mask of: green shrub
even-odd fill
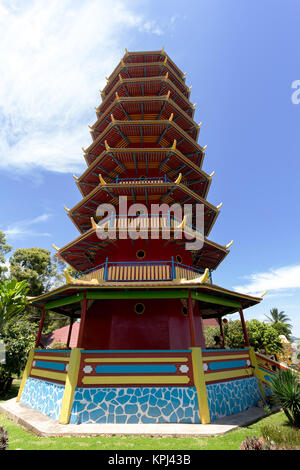
[[[264,439],[270,446],[275,444],[277,446],[288,449],[292,449],[300,448],[300,432],[296,429],[288,426],[284,427],[283,426],[267,425],[263,425],[261,428],[261,432]]]

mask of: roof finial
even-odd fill
[[[164,46],[162,46],[161,54],[165,54]]]
[[[203,284],[207,282],[209,275],[209,270],[210,269],[206,268],[202,277],[201,278],[200,283]]]
[[[205,152],[205,150],[206,150],[208,145],[205,145],[202,149],[203,152]]]
[[[64,209],[68,212],[70,212],[70,209],[68,208],[64,205]]]
[[[100,182],[102,185],[106,185],[107,184],[103,178],[101,174],[99,174],[99,178]]]
[[[111,119],[112,123],[115,123],[115,119],[112,113],[111,115]]]
[[[233,240],[224,247],[227,249],[229,249],[232,245],[234,241]]]
[[[171,148],[172,150],[176,150],[176,146],[177,142],[175,139]]]
[[[223,202],[221,202],[217,207],[218,211],[223,205]]]
[[[60,249],[53,243],[52,245],[54,249],[58,252]]]
[[[110,148],[108,144],[106,139],[105,141],[104,144],[105,142],[105,147],[108,152],[110,149]]]
[[[179,174],[176,180],[175,179],[175,184],[180,184],[180,183],[182,179],[182,173],[179,173]]]
[[[174,115],[172,112],[169,118],[169,121],[172,122],[173,120]]]
[[[75,181],[78,181],[80,179],[74,175],[73,174],[73,179],[74,177]]]
[[[170,97],[170,90],[168,90],[168,92],[166,96],[167,101]]]
[[[122,84],[123,83],[123,79],[120,73],[119,76],[119,80]]]
[[[129,54],[127,48],[125,48],[125,56],[127,56]]]
[[[211,178],[214,176],[215,172],[214,170],[209,176]]]
[[[265,290],[260,296],[260,297],[264,297],[265,295],[268,291],[269,290]]]

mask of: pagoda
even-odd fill
[[[126,52],[101,92],[102,103],[96,109],[97,120],[90,128],[93,143],[83,151],[87,167],[81,176],[74,177],[82,199],[72,208],[65,207],[69,218],[79,231],[78,237],[60,249],[54,245],[58,256],[72,267],[74,272],[66,271],[66,284],[33,299],[31,304],[41,309],[41,321],[35,349],[30,352],[17,401],[63,423],[208,423],[220,417],[238,412],[256,404],[264,395],[268,371],[263,377],[255,354],[249,343],[242,310],[260,302],[262,298],[236,293],[213,284],[212,273],[227,255],[232,242],[224,246],[210,240],[209,235],[222,207],[208,202],[207,197],[213,176],[202,169],[206,148],[197,143],[200,127],[194,120],[195,105],[190,102],[191,87],[185,84],[185,75],[163,50],[146,52]],[[67,349],[39,349],[44,319],[48,310],[70,317]],[[245,338],[245,348],[236,350],[226,349],[223,327],[223,317],[239,311]],[[206,349],[203,324],[208,319],[214,319],[220,328],[220,342],[215,349]],[[201,230],[197,228],[195,214],[179,217],[171,211],[173,203],[182,208],[202,206],[203,222]],[[77,347],[69,348],[73,322],[80,320]],[[201,248],[186,249],[187,238],[201,241]],[[132,204],[140,210],[130,214]],[[184,228],[184,235],[180,238],[177,233]],[[128,237],[128,226],[135,235]],[[155,236],[149,236],[150,228],[154,230]],[[127,207],[119,206],[126,200]]]

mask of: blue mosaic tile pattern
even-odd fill
[[[65,387],[63,385],[29,377],[28,377],[25,384],[20,403],[44,414],[55,420],[59,420],[60,413],[63,395]]]
[[[141,387],[127,388],[77,388],[75,392],[74,400],[70,419],[70,423],[161,423],[200,423],[196,387]]]
[[[212,384],[207,385],[207,392],[211,422],[218,418],[231,415],[245,410],[256,405],[258,401],[262,399],[257,380],[254,376],[249,378],[241,379],[231,381]]]

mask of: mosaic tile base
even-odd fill
[[[76,389],[71,414],[70,423],[162,423],[200,423],[198,407],[197,395],[195,387],[143,387],[127,388],[80,388]]]
[[[63,395],[65,387],[62,385],[30,377],[28,377],[21,397],[20,403],[44,414],[55,420],[59,420],[60,413]]]
[[[252,378],[240,379],[231,381],[212,384],[207,386],[207,391],[210,414],[211,421],[225,416],[229,416],[236,413],[241,412],[251,407],[256,406],[257,402],[262,399],[256,377],[250,377]]]

